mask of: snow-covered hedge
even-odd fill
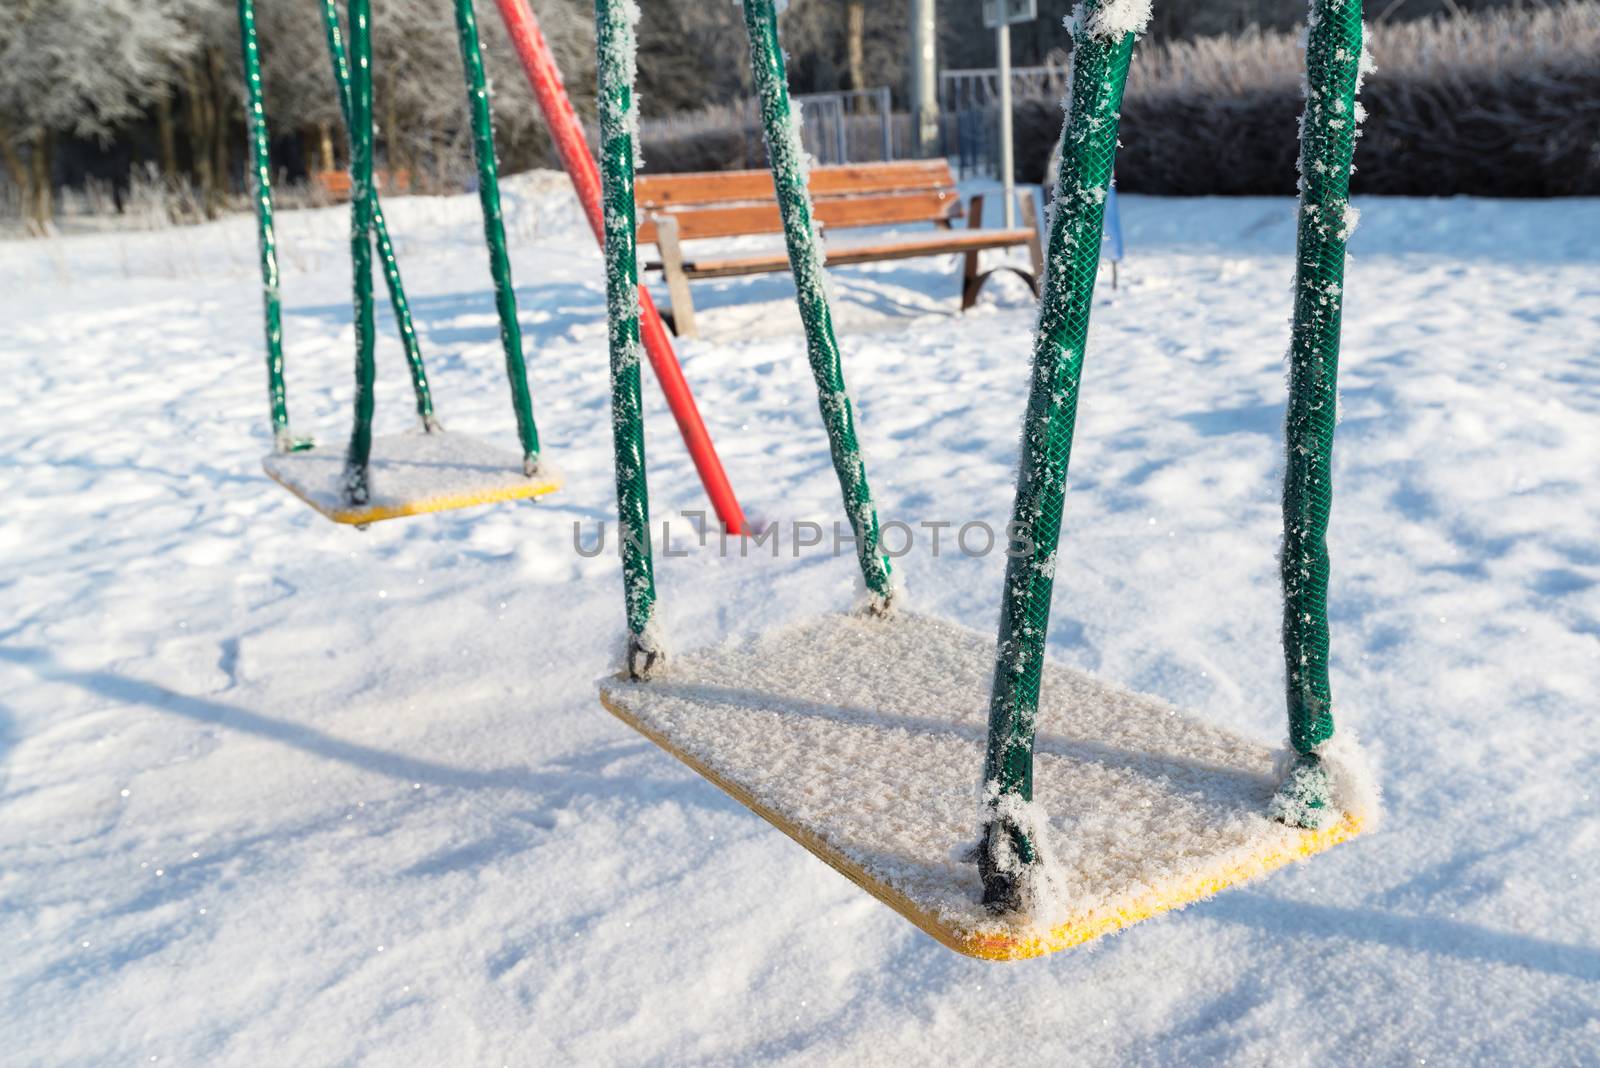
[[[1351,187],[1358,193],[1515,196],[1600,195],[1600,62],[1600,1],[1586,0],[1548,8],[1369,27],[1368,43],[1378,70],[1366,78],[1360,97],[1366,111]],[[1119,187],[1126,191],[1173,194],[1277,194],[1295,191],[1296,124],[1302,105],[1303,62],[1298,33],[1249,33],[1239,36],[1139,46],[1124,101],[1117,169]],[[1059,101],[1041,98],[1020,102],[1017,117],[1019,179],[1038,181],[1061,125]]]

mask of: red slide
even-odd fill
[[[566,92],[561,75],[527,0],[495,0],[562,161],[598,241],[604,242],[600,176]],[[728,534],[748,534],[746,521],[702,420],[691,391],[683,375],[664,324],[646,287],[639,285],[641,335],[648,357],[716,514]]]

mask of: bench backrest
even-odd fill
[[[817,223],[825,229],[873,226],[915,222],[947,222],[962,215],[962,204],[948,160],[938,159],[811,168],[809,181]],[[654,243],[658,237],[654,218],[667,214],[677,218],[680,240],[782,232],[782,224],[771,174],[765,169],[639,176],[635,185],[636,204],[643,218],[637,237],[641,243]]]
[[[350,199],[351,181],[348,170],[324,170],[312,174],[312,180],[331,199],[342,201]],[[374,179],[381,194],[403,194],[409,191],[411,174],[408,170],[374,169]]]

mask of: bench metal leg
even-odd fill
[[[965,253],[962,281],[961,310],[963,313],[975,304],[985,277],[980,265],[980,250],[973,249]],[[972,199],[968,219],[968,230],[980,229],[982,225],[984,201],[983,194],[975,194]]]
[[[963,313],[975,304],[984,282],[997,271],[1010,271],[1026,282],[1037,299],[1041,295],[1044,267],[1043,250],[1039,226],[1031,192],[1024,191],[1019,194],[1023,216],[1030,221],[1030,236],[1026,243],[1030,254],[1031,268],[1026,270],[1013,264],[1004,264],[986,271],[981,269],[979,250],[974,249],[964,254],[961,306]],[[979,194],[973,197],[969,219],[969,229],[980,229],[982,225],[983,207],[983,196]]]
[[[1032,285],[1036,298],[1041,293],[1045,266],[1040,216],[1036,208],[1033,192],[1025,190],[1019,193],[1023,216],[1027,221],[1031,234],[1027,244],[1033,273]]]
[[[674,332],[678,337],[696,337],[697,333],[688,279],[685,272],[679,236],[679,223],[670,214],[654,217],[657,229],[657,245],[661,255],[672,313],[671,319]]]

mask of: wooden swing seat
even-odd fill
[[[364,525],[383,520],[525,498],[536,498],[560,489],[561,477],[547,470],[530,477],[524,474],[522,457],[460,433],[416,433],[374,438],[369,463],[370,500],[357,506],[346,502],[343,491],[344,453],[343,448],[319,448],[301,452],[271,453],[262,460],[267,474],[315,509],[338,524]]]
[[[838,615],[673,660],[662,675],[645,683],[610,677],[600,683],[600,702],[616,715],[946,946],[966,955],[995,960],[1034,957],[1083,943],[1336,845],[1362,829],[1350,818],[1318,832],[1291,828],[1266,817],[1275,783],[1271,748],[1184,715],[1157,698],[1134,693],[1058,664],[1047,664],[1037,723],[1034,797],[1048,814],[1060,892],[1025,921],[998,917],[983,909],[977,868],[967,855],[981,818],[976,770],[982,767],[994,649],[992,637],[928,617],[904,614],[883,620]]]

